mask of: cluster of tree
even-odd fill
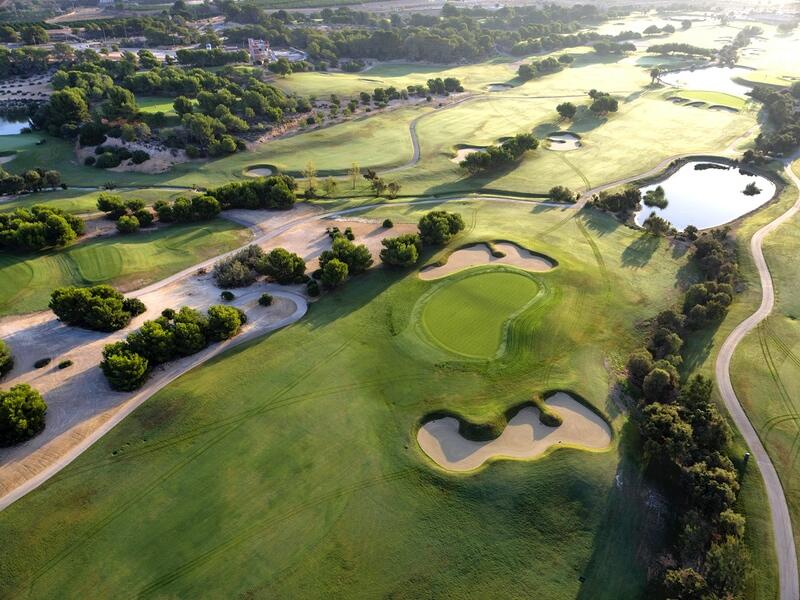
[[[681,54],[689,56],[713,57],[717,52],[713,49],[704,48],[684,43],[665,43],[651,46],[646,50],[650,53],[655,53],[664,55],[675,54]]]
[[[393,181],[387,182],[372,169],[367,169],[363,176],[369,183],[376,197],[385,195],[390,198],[394,198],[399,194],[401,187],[397,181]]]
[[[26,76],[37,73],[43,73],[47,71],[49,67],[49,59],[50,53],[47,49],[32,47],[27,47],[12,49],[0,47],[0,78],[6,78],[18,76]]]
[[[206,316],[186,306],[179,310],[165,309],[157,319],[145,322],[139,329],[129,334],[125,340],[105,346],[100,366],[112,389],[119,391],[132,391],[141,387],[146,380],[152,367],[179,358],[194,354],[206,348],[210,343],[227,340],[237,335],[247,320],[244,312],[236,307],[221,305],[209,306]]]
[[[36,192],[46,188],[64,187],[61,181],[61,175],[59,171],[55,170],[46,170],[42,168],[37,168],[26,171],[20,175],[11,174],[0,168],[0,195],[4,195],[17,194],[27,192]]]
[[[577,113],[577,107],[572,103],[567,101],[557,105],[556,110],[559,115],[560,119],[570,120],[574,118]]]
[[[563,186],[555,186],[549,190],[548,197],[551,200],[555,202],[568,203],[574,203],[576,200],[576,194],[568,188]]]
[[[641,191],[637,188],[631,187],[626,187],[625,189],[614,193],[602,192],[593,199],[592,205],[600,209],[617,214],[621,220],[625,220],[640,208],[642,197]]]
[[[297,184],[293,178],[287,175],[276,175],[264,178],[258,178],[244,182],[233,182],[208,191],[208,194],[217,200],[223,210],[234,208],[253,209],[270,209],[285,210],[291,208],[296,201],[296,192]]]
[[[49,303],[49,307],[60,320],[68,325],[96,331],[107,332],[115,331],[127,326],[133,318],[145,312],[146,308],[143,302],[137,298],[127,298],[112,287],[107,285],[97,285],[89,288],[69,287],[60,287],[53,291]]]
[[[678,528],[674,544],[674,556],[662,562],[671,566],[663,570],[657,583],[666,598],[739,598],[747,572],[748,556],[743,540],[745,518],[733,511],[739,489],[738,474],[726,452],[731,439],[728,428],[711,397],[713,386],[711,380],[697,375],[682,387],[677,369],[682,362],[681,351],[690,329],[706,325],[694,321],[686,310],[696,292],[693,285],[687,293],[682,312],[670,309],[662,312],[654,319],[653,330],[646,347],[634,352],[628,360],[628,388],[638,401],[634,417],[638,427],[648,472],[661,480],[670,494]],[[718,289],[727,284],[708,282]],[[699,261],[697,248],[693,260]]]
[[[82,28],[81,35],[89,39],[105,39],[109,37],[121,38],[138,37],[144,37],[150,46],[171,45],[185,44],[200,41],[199,34],[196,28],[187,26],[185,19],[174,19],[167,16],[142,16],[140,17],[124,17],[91,21],[82,21],[75,24]]]
[[[537,149],[539,142],[532,134],[521,133],[504,141],[499,146],[492,145],[481,151],[469,154],[458,165],[467,171],[470,175],[497,170],[508,166],[519,160],[527,151]]]
[[[636,46],[630,42],[616,42],[600,41],[593,44],[593,48],[596,53],[601,56],[620,55],[636,51]]]
[[[18,384],[5,391],[0,390],[0,446],[9,446],[23,442],[35,436],[44,428],[47,406],[39,392],[25,384]]]
[[[800,82],[795,82],[789,89],[775,90],[760,86],[752,89],[751,96],[763,102],[774,128],[770,131],[760,133],[756,139],[756,147],[761,153],[774,154],[781,156],[790,153],[800,146],[800,112],[794,108],[800,97]]]
[[[0,379],[8,373],[13,368],[14,364],[13,356],[9,347],[4,341],[0,339]]]
[[[750,45],[752,38],[764,32],[759,26],[748,25],[741,29],[737,34],[731,43],[720,49],[719,53],[719,59],[722,64],[733,66],[737,63],[739,56],[739,50]]]
[[[49,35],[46,30],[41,24],[33,23],[8,23],[0,27],[0,41],[7,43],[16,43],[23,42],[30,45],[46,44],[49,40]]]
[[[200,196],[194,196],[190,198],[181,197],[171,202],[161,199],[156,201],[153,206],[158,216],[159,221],[166,223],[184,223],[208,220],[216,217],[221,211],[220,202],[214,197],[208,194]]]
[[[132,233],[136,231],[141,227],[147,227],[153,224],[154,220],[154,216],[152,211],[146,207],[144,201],[137,199],[133,199],[125,200],[119,196],[106,193],[102,193],[98,197],[96,205],[99,211],[106,213],[107,218],[117,221],[117,229],[122,233]]]
[[[656,25],[651,25],[646,28],[643,33],[646,35],[656,35],[662,33],[675,33],[676,29],[672,24],[668,24],[661,28]]]
[[[418,225],[419,234],[422,241],[425,245],[430,245],[434,246],[446,244],[459,232],[464,229],[465,224],[460,214],[443,211],[432,211],[427,213],[419,220]]]
[[[381,242],[383,248],[380,253],[380,258],[382,263],[391,267],[406,268],[417,264],[421,255],[422,247],[422,241],[420,235],[416,234],[404,234],[396,237],[384,238]]]
[[[217,286],[223,288],[245,287],[253,284],[259,275],[264,275],[269,279],[283,285],[302,283],[308,279],[305,274],[306,266],[305,262],[301,257],[282,248],[275,248],[266,254],[258,245],[251,245],[228,257],[220,260],[214,266],[212,274]]]
[[[665,191],[661,185],[660,185],[655,188],[646,192],[643,199],[644,204],[649,207],[656,207],[664,210],[668,205],[668,202]]]
[[[213,48],[209,50],[203,49],[180,49],[176,51],[176,57],[181,64],[185,64],[193,66],[205,67],[220,66],[233,63],[247,62],[250,58],[246,50],[226,51],[219,48]]]
[[[593,101],[589,109],[594,113],[600,115],[605,115],[612,112],[617,112],[619,107],[619,101],[607,93],[592,89],[588,94]]]
[[[549,57],[540,61],[536,61],[530,64],[523,64],[519,66],[517,74],[518,78],[523,81],[527,81],[539,76],[557,72],[562,70],[565,65],[569,65],[574,61],[573,57],[567,54],[563,54],[556,59],[555,57]]]
[[[363,273],[373,264],[373,259],[368,248],[364,244],[357,245],[343,235],[335,235],[333,241],[331,249],[323,251],[319,258],[320,269],[315,273],[315,279],[319,279],[325,288],[332,289],[339,287],[351,276]]]
[[[29,251],[65,245],[84,233],[84,224],[83,220],[60,209],[41,205],[35,205],[29,209],[25,208],[20,208],[8,213],[0,213],[0,248]]]
[[[123,146],[106,146],[100,145],[95,148],[95,156],[87,156],[84,161],[84,165],[104,169],[108,169],[118,167],[124,161],[129,160],[131,164],[137,165],[145,162],[150,159],[150,154],[144,150],[138,149],[132,151]]]

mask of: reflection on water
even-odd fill
[[[691,70],[683,70],[665,74],[661,77],[661,81],[669,85],[686,89],[721,92],[743,97],[751,88],[733,81],[734,78],[750,73],[750,69],[739,67],[710,67]]]
[[[693,225],[701,229],[717,226],[727,223],[757,208],[770,200],[776,192],[776,186],[770,180],[720,163],[710,163],[706,161],[692,161],[683,166],[677,171],[662,182],[642,188],[643,194],[659,185],[665,190],[668,206],[664,209],[645,207],[635,215],[635,222],[640,225],[653,212],[669,221],[677,229],[682,230],[688,225]],[[759,194],[749,196],[744,194],[745,187],[752,182],[761,190]],[[710,165],[717,167],[696,169],[696,165]]]
[[[29,126],[28,119],[21,117],[16,117],[5,115],[0,115],[0,135],[11,135],[18,134],[25,127]]]

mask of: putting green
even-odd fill
[[[506,323],[527,306],[535,299],[540,288],[533,279],[523,274],[511,271],[482,271],[446,283],[437,289],[425,302],[421,315],[421,322],[424,330],[437,344],[452,352],[475,358],[493,358],[504,342]]]

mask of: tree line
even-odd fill
[[[520,133],[504,141],[499,145],[492,145],[480,151],[469,154],[458,165],[472,176],[482,172],[494,171],[512,164],[520,159],[525,153],[538,147],[539,142],[532,134]]]

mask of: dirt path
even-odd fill
[[[760,279],[763,298],[758,309],[734,329],[722,345],[715,366],[715,373],[721,396],[730,415],[749,448],[761,472],[765,485],[771,512],[773,531],[779,567],[780,595],[781,600],[797,600],[800,596],[797,559],[791,519],[784,491],[775,468],[755,429],[736,396],[730,377],[730,364],[737,345],[773,311],[775,298],[774,287],[762,247],[764,238],[800,211],[800,180],[791,169],[792,160],[787,162],[785,170],[787,176],[798,189],[798,198],[792,207],[780,216],[757,231],[751,239],[750,247]]]

